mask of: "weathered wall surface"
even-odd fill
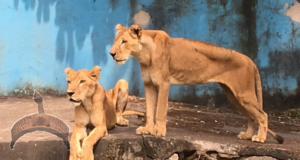
[[[92,0],[36,0],[1,0],[0,5],[0,90],[2,95],[31,94],[33,88],[39,89],[45,92],[57,94],[63,94],[66,89],[64,70],[66,67],[91,69],[95,65],[100,65],[102,69],[102,74],[99,82],[103,84],[106,89],[113,87],[119,78],[124,78],[129,81],[131,94],[144,96],[144,92],[138,62],[132,57],[125,65],[117,66],[108,53],[115,34],[114,26],[119,23],[129,26],[133,23],[139,24],[145,28],[158,29],[164,30],[174,37],[182,37],[204,41],[242,52],[252,58],[260,69],[264,93],[265,107],[281,109],[300,106],[300,73],[298,69],[300,65],[300,3],[294,0],[279,0],[275,1],[269,0],[236,1],[232,0],[183,0],[179,1],[163,0],[112,0],[108,1]],[[208,84],[199,86],[172,86],[170,92],[170,99],[178,101],[189,102],[206,105],[229,105],[225,95],[219,86],[215,84]]]

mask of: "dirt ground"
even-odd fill
[[[174,102],[169,102],[168,115],[168,120],[167,127],[177,128],[181,128],[185,129],[189,131],[198,132],[203,132],[210,133],[222,136],[236,137],[240,131],[245,131],[247,127],[247,121],[245,117],[239,113],[239,111],[235,108],[233,106],[220,108],[216,107],[211,107],[194,105]],[[286,143],[291,144],[299,145],[300,150],[300,119],[287,117],[280,113],[276,111],[277,112],[266,111],[269,116],[269,128],[280,135],[284,137]],[[145,104],[145,99],[143,98],[131,96],[130,101],[128,108],[137,109],[141,110]],[[268,134],[268,139],[266,143],[276,143],[276,141]]]
[[[173,102],[169,102],[167,128],[180,128],[195,133],[200,132],[208,133],[213,136],[228,137],[236,142],[237,134],[241,131],[245,131],[247,122],[245,117],[240,114],[234,107],[228,107],[224,108],[200,106]],[[30,96],[26,97],[0,97],[0,117],[2,122],[0,124],[0,142],[11,142],[10,130],[14,123],[19,119],[30,114],[38,113],[37,106]],[[267,140],[266,145],[287,149],[291,149],[300,153],[300,119],[292,118],[285,116],[278,116],[278,113],[267,112],[269,115],[269,128],[271,129],[285,138],[285,143],[281,145],[279,144],[269,135]],[[70,127],[70,131],[72,131],[74,126],[74,108],[66,97],[44,96],[44,103],[45,113],[61,119]],[[127,108],[141,111],[145,111],[145,99],[140,97],[130,96]],[[28,134],[22,137],[19,141],[30,141],[38,139],[44,139],[44,140],[58,138],[49,133],[41,132],[33,132],[35,133]],[[130,124],[132,126],[138,126],[142,124],[145,118],[139,118]],[[245,140],[238,140],[238,143],[255,143]]]

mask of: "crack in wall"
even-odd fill
[[[141,136],[143,141],[143,146],[145,147],[146,153],[148,158],[154,159],[155,158],[151,157],[149,153],[147,148],[148,148],[145,142],[145,138],[142,134]]]

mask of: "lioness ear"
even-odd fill
[[[115,29],[120,30],[126,29],[125,26],[124,26],[121,24],[117,24],[115,27]]]
[[[130,30],[131,35],[136,38],[140,38],[142,34],[142,30],[140,26],[138,25],[131,25]]]
[[[68,68],[65,69],[65,74],[67,75],[71,73],[76,72],[74,70],[68,67]]]
[[[98,66],[94,66],[90,73],[91,77],[95,78],[96,81],[97,79],[97,82],[100,77],[101,72],[101,68]]]

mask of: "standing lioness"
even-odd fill
[[[107,131],[113,128],[116,124],[124,126],[128,125],[128,120],[123,118],[123,115],[131,115],[133,114],[143,116],[144,113],[133,111],[125,111],[128,100],[128,82],[125,80],[119,80],[113,89],[106,91],[98,82],[101,70],[100,66],[96,66],[90,71],[84,69],[76,71],[70,68],[66,68],[65,71],[67,77],[68,87],[67,92],[69,99],[75,106],[75,124],[73,132],[70,139],[70,145],[71,147],[69,160],[81,159],[84,160],[94,160],[93,151],[93,146],[98,140],[108,134]],[[89,124],[95,128],[87,136],[87,127]],[[82,139],[82,144],[79,143]]]
[[[184,84],[194,85],[195,84],[203,84],[211,82],[217,82],[224,90],[229,100],[248,120],[248,127],[246,132],[239,133],[238,138],[243,139],[250,139],[257,142],[265,142],[268,131],[279,143],[283,143],[283,138],[268,129],[268,117],[262,108],[262,93],[261,82],[259,72],[254,62],[246,56],[233,50],[228,49],[203,42],[181,38],[171,38],[166,32],[159,30],[143,30],[137,25],[133,25],[129,28],[125,28],[122,24],[116,25],[117,33],[114,43],[110,51],[111,56],[113,57],[117,64],[124,64],[130,55],[136,58],[140,64],[145,89],[146,105],[146,125],[135,130],[137,134],[151,134],[157,136],[166,136],[166,122],[169,87],[173,84],[177,85]],[[258,134],[254,135],[257,122],[259,126]],[[154,115],[156,118],[154,122]]]

